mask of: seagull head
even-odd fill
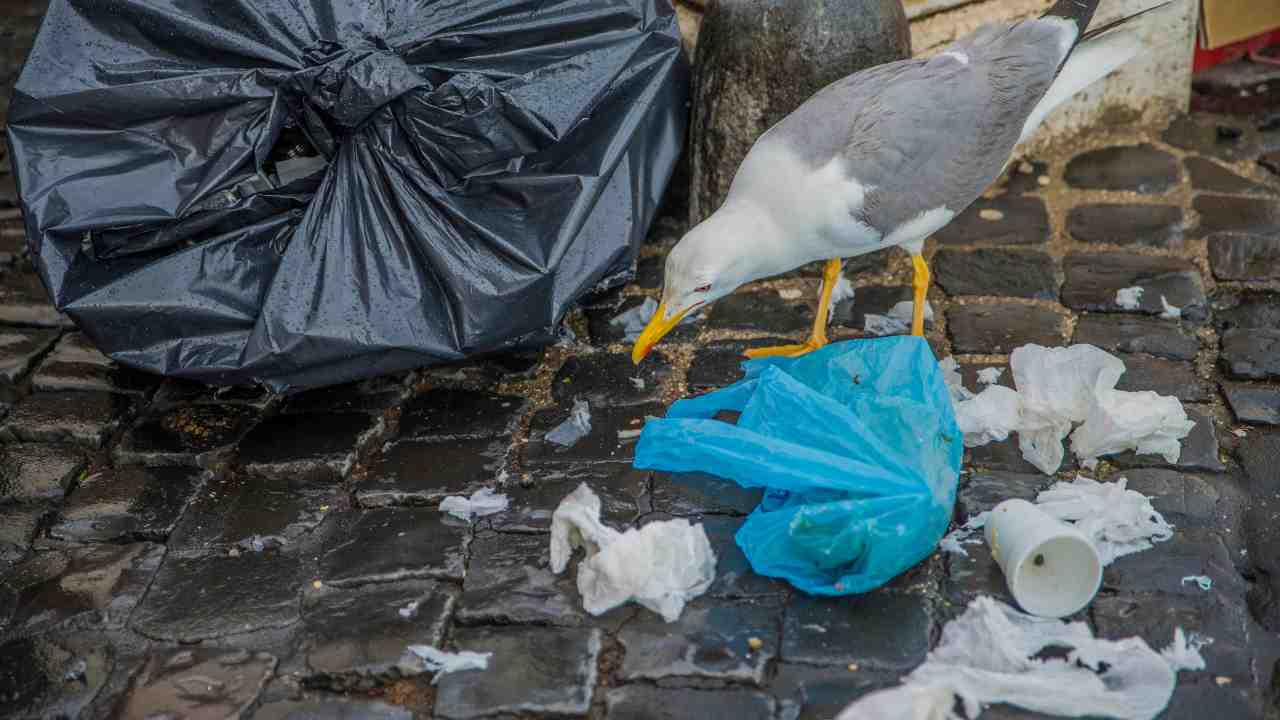
[[[659,306],[634,345],[632,356],[634,363],[639,364],[655,345],[690,313],[731,293],[750,278],[744,273],[744,259],[741,252],[742,247],[734,242],[734,234],[724,234],[728,229],[720,218],[714,215],[686,234],[669,253],[666,262],[662,297]]]

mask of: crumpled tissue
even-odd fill
[[[1096,546],[1103,566],[1108,565],[1117,558],[1151,548],[1153,542],[1167,541],[1173,537],[1173,528],[1152,505],[1149,498],[1141,493],[1127,488],[1127,480],[1123,477],[1114,482],[1100,482],[1078,475],[1073,482],[1058,482],[1036,496],[1036,505],[1048,514],[1060,520],[1072,522]]]
[[[435,685],[444,674],[469,670],[486,670],[493,653],[483,653],[468,651],[450,653],[428,645],[410,645],[407,649],[411,658],[415,658],[417,663],[426,672],[435,673],[431,683]]]
[[[442,500],[439,507],[440,511],[468,522],[474,517],[483,517],[505,511],[509,505],[509,498],[505,495],[488,488],[484,488],[473,493],[470,497],[454,496],[447,497]]]
[[[582,547],[587,555],[579,564],[577,582],[584,609],[594,615],[599,615],[632,600],[661,615],[667,623],[677,620],[688,602],[706,592],[715,579],[716,558],[703,527],[678,519],[650,523],[641,528],[620,532],[600,522],[601,500],[587,485],[583,484],[564,499],[553,513],[550,546],[551,570],[557,574],[564,572],[576,548]]]
[[[945,626],[939,646],[898,686],[866,695],[842,711],[836,720],[941,720],[961,717],[953,712],[956,697],[960,699],[969,720],[977,719],[987,704],[1006,703],[1036,712],[1067,717],[1107,717],[1125,720],[1145,720],[1156,717],[1168,705],[1180,670],[1204,669],[1204,661],[1198,650],[1205,641],[1186,638],[1181,628],[1176,629],[1172,646],[1157,654],[1138,636],[1117,641],[1094,638],[1086,623],[1034,617],[984,596],[972,601],[963,615]],[[1070,650],[1066,658],[1039,659],[1035,655],[1050,647]]]
[[[1123,361],[1099,348],[1086,344],[1054,349],[1032,344],[1016,348],[1009,358],[1017,391],[991,384],[976,396],[962,387],[953,358],[944,359],[944,373],[952,392],[958,424],[965,435],[965,446],[974,447],[1006,439],[1011,432],[1017,432],[1023,457],[1047,475],[1059,469],[1065,454],[1063,442],[1070,434],[1071,448],[1085,467],[1093,467],[1098,457],[1133,449],[1140,453],[1161,455],[1168,462],[1176,462],[1182,450],[1179,442],[1194,426],[1178,399],[1148,391],[1131,392],[1114,389],[1125,369]]]

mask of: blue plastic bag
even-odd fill
[[[865,592],[880,586],[930,555],[951,522],[963,449],[948,389],[928,344],[919,337],[891,337],[836,343],[797,359],[769,358],[745,362],[746,379],[721,390],[673,404],[665,418],[647,422],[634,456],[636,468],[681,472],[703,471],[745,486],[766,488],[765,497],[735,536],[757,574],[785,579],[803,591],[820,595],[842,595]],[[723,409],[742,413],[736,425],[711,419]]]

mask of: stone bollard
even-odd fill
[[[743,158],[759,136],[826,85],[859,70],[910,56],[910,31],[901,0],[711,0],[697,40],[690,148],[691,168],[689,207],[689,222],[698,223],[719,207]]]

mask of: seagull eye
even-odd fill
[[[708,284],[699,287],[695,289],[695,292],[700,293],[705,293],[710,291],[712,285]]]

